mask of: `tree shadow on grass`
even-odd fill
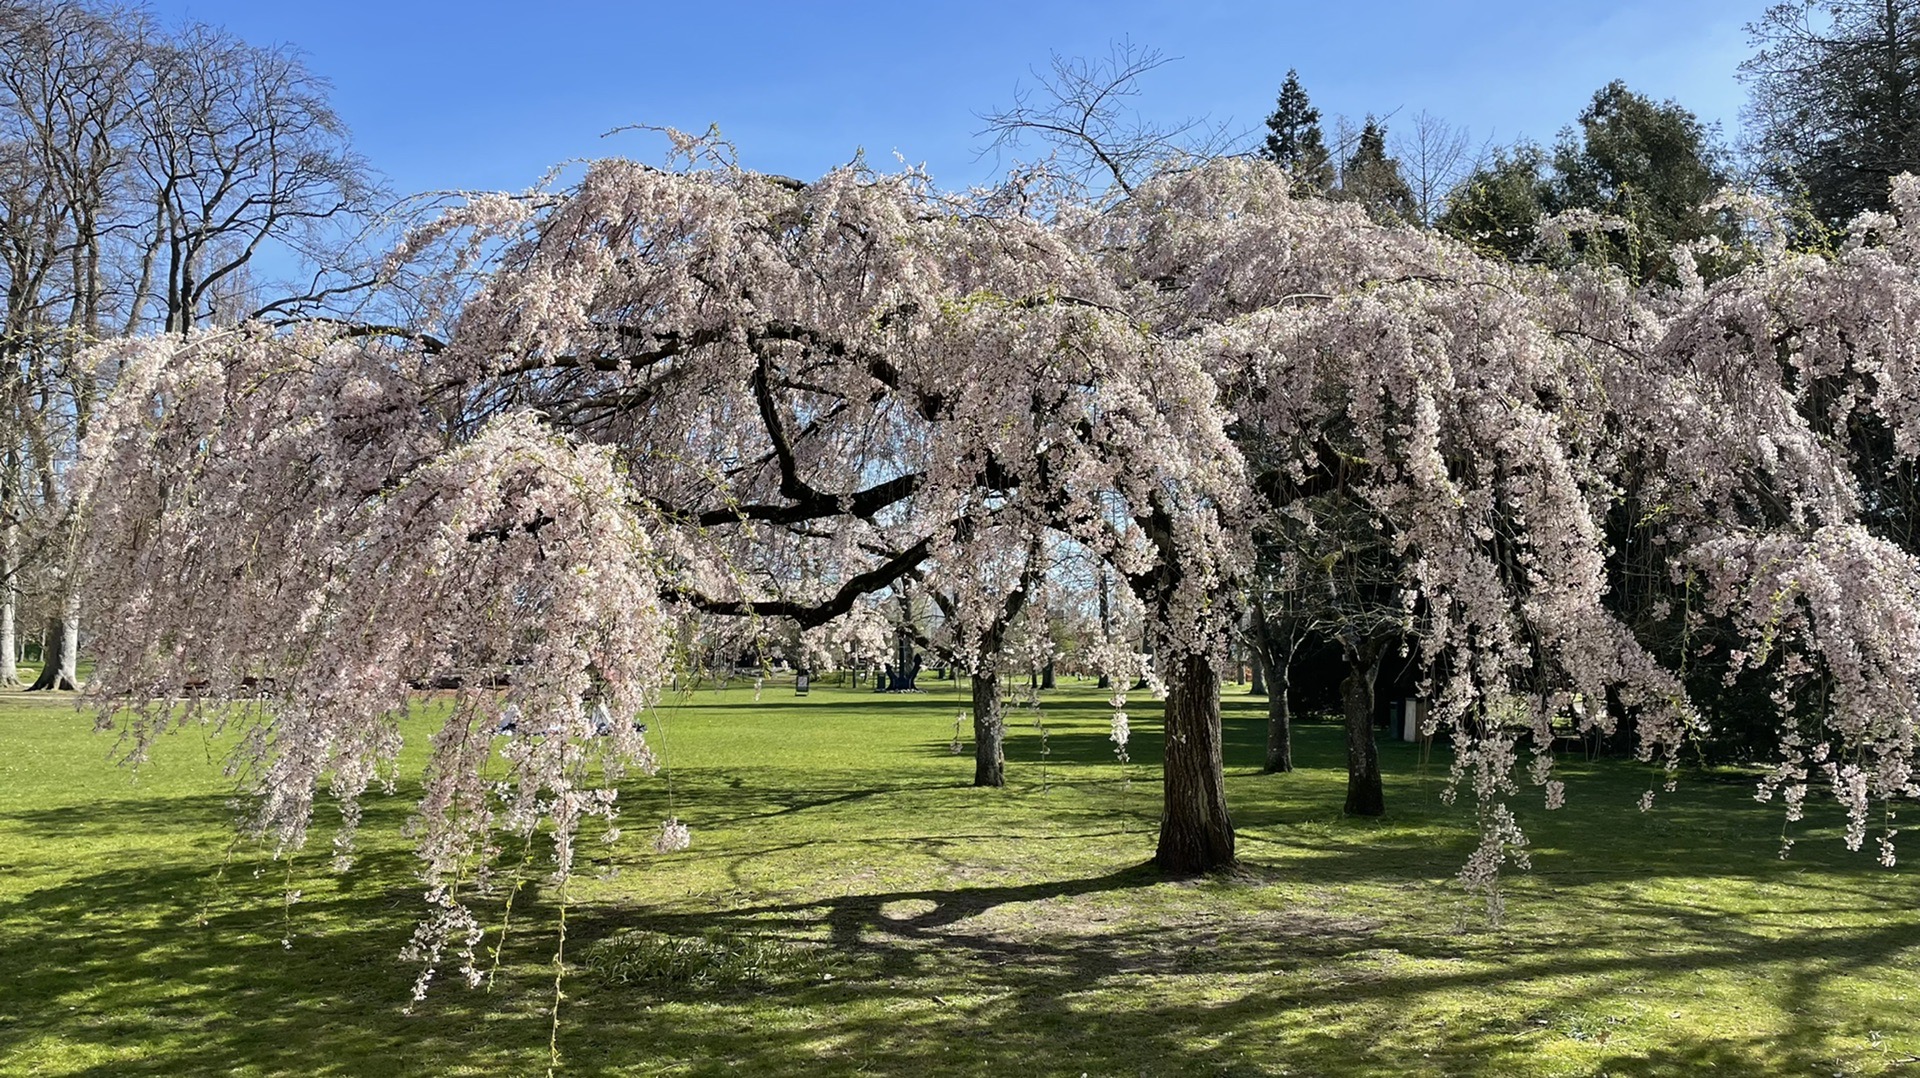
[[[1403,773],[1388,821],[1340,820],[1336,777],[1234,775],[1244,874],[1169,884],[1145,866],[1111,867],[1112,801],[1055,798],[856,770],[806,777],[722,769],[681,769],[681,789],[737,833],[658,867],[693,882],[684,898],[667,882],[639,886],[639,898],[570,905],[568,955],[618,930],[766,933],[812,952],[834,977],[733,996],[698,997],[603,984],[577,971],[567,982],[560,1037],[566,1073],[1229,1074],[1534,1073],[1545,1051],[1579,1048],[1582,1068],[1627,1075],[1829,1073],[1855,1024],[1912,1031],[1905,1004],[1836,1015],[1835,985],[1907,975],[1920,951],[1911,885],[1842,855],[1777,862],[1751,822],[1765,813],[1730,789],[1675,796],[1651,814],[1545,816],[1535,827],[1539,876],[1514,879],[1516,925],[1447,931],[1423,905],[1447,895],[1472,833],[1431,826],[1446,813],[1417,798]],[[423,909],[411,854],[390,845],[369,850],[355,876],[296,879],[308,893],[288,911],[275,865],[256,858],[213,882],[214,864],[179,846],[0,898],[0,1071],[104,1075],[541,1073],[546,1067],[558,896],[538,883],[524,891],[491,993],[443,982],[412,1016],[402,1015],[414,969],[396,959]],[[0,821],[52,847],[126,831],[164,838],[227,833],[226,798],[210,795],[105,802],[95,811],[24,811]],[[1774,1011],[1768,1036],[1707,1028],[1682,1033],[1634,1010],[1643,999],[1677,1007],[1712,977],[1751,976],[1754,1005]],[[778,856],[811,859],[820,878],[716,910],[714,887]],[[1572,775],[1577,796],[1629,800],[1641,777],[1608,766]],[[987,843],[1026,858],[983,884],[948,884],[938,873],[977,862]],[[830,876],[851,850],[913,878],[903,886]],[[399,826],[411,797],[370,800],[370,833]],[[1652,901],[1634,890],[1654,877],[1700,888],[1699,897]],[[1335,730],[1303,730],[1302,761],[1333,759]],[[1258,746],[1253,726],[1230,734],[1230,757]],[[1723,891],[1767,887],[1765,901],[1730,905]],[[931,816],[927,805],[964,807],[964,820]],[[653,809],[661,795],[642,782],[634,800]],[[1546,902],[1555,916],[1527,921]]]
[[[618,1074],[639,1070],[931,1074],[1048,1073],[1268,1073],[1283,1059],[1295,1074],[1521,1072],[1545,1044],[1599,1028],[1624,992],[1734,969],[1767,976],[1782,1014],[1808,1017],[1770,1038],[1672,1037],[1638,1052],[1596,1045],[1600,1070],[1658,1076],[1713,1064],[1723,1073],[1804,1073],[1831,1062],[1830,1029],[1813,1019],[1825,982],[1910,965],[1920,942],[1913,919],[1794,931],[1791,918],[1824,911],[1811,884],[1775,924],[1605,895],[1563,894],[1573,929],[1544,941],[1484,932],[1437,936],[1387,908],[1361,916],[1333,906],[1243,904],[1278,881],[1279,869],[1257,867],[1238,878],[1168,884],[1146,865],[1021,883],[887,889],[751,904],[720,912],[663,912],[576,905],[568,910],[569,952],[620,929],[641,928],[686,937],[713,931],[766,933],[813,950],[834,978],[729,998],[679,997],[571,978],[560,1037],[567,1073]],[[491,994],[442,985],[411,1018],[401,1013],[412,971],[394,958],[420,909],[406,853],[371,854],[363,870],[377,885],[349,892],[322,886],[293,910],[294,947],[283,949],[276,880],[238,879],[201,924],[191,924],[208,871],[195,863],[121,869],[37,890],[0,910],[0,967],[15,972],[0,1004],[0,1069],[31,1066],[35,1047],[54,1040],[106,1061],[69,1069],[79,1074],[528,1072],[544,1068],[556,896],[539,887],[522,896],[518,914],[536,928],[509,942],[504,973]],[[1486,1021],[1460,1023],[1448,1005],[1486,1001]],[[1645,954],[1617,946],[1653,925],[1661,934]],[[1437,1008],[1456,1020],[1436,1029],[1409,1018]],[[1331,853],[1319,867],[1337,879],[1343,855]],[[1376,871],[1371,856],[1348,875]]]
[[[1670,946],[1650,955],[1623,954],[1608,946],[1616,926],[1597,916],[1592,931],[1535,954],[1496,934],[1470,934],[1451,941],[1397,930],[1391,917],[1361,919],[1308,908],[1155,920],[1129,915],[1122,907],[1074,902],[1167,886],[1145,867],[1031,885],[886,891],[704,914],[576,918],[586,934],[638,927],[680,936],[720,930],[816,941],[844,971],[835,984],[801,989],[789,1000],[752,1008],[720,1003],[675,1007],[672,1021],[634,1028],[677,1058],[704,1058],[778,1071],[817,1061],[818,1026],[783,1036],[760,1025],[728,1032],[746,1011],[821,1008],[831,1011],[839,1070],[860,1062],[889,1073],[1260,1072],[1283,1059],[1299,1073],[1515,1073],[1549,1040],[1592,1038],[1605,1045],[1609,1007],[1648,982],[1681,984],[1708,971],[1779,970],[1783,1013],[1810,1016],[1823,979],[1866,974],[1910,960],[1918,942],[1911,922],[1775,936],[1731,931],[1713,919],[1678,919]],[[1826,1029],[1809,1021],[1769,1038],[1674,1037],[1638,1055],[1614,1051],[1605,1058],[1614,1073],[1675,1074],[1688,1062],[1715,1063],[1726,1073],[1800,1073],[1832,1057]],[[1530,1002],[1517,1016],[1490,1009],[1485,1022],[1428,1032],[1399,1025],[1393,1018],[1462,997]],[[647,993],[591,985],[580,988],[623,1015],[644,1009]],[[1652,919],[1665,911],[1648,907],[1627,912]]]

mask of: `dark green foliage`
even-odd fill
[[[1332,187],[1334,176],[1332,161],[1319,125],[1320,112],[1312,106],[1295,70],[1289,70],[1273,112],[1265,119],[1269,133],[1265,140],[1263,156],[1285,167],[1300,188],[1309,193],[1323,193]]]
[[[1347,158],[1342,171],[1340,194],[1345,198],[1362,202],[1376,219],[1389,223],[1405,223],[1419,220],[1413,192],[1402,175],[1399,162],[1387,153],[1385,126],[1368,116],[1353,153]]]
[[[1635,281],[1676,279],[1671,253],[1677,244],[1702,239],[1722,226],[1700,208],[1728,183],[1710,130],[1689,110],[1672,101],[1656,102],[1617,80],[1597,91],[1575,127],[1564,131],[1553,155],[1554,178],[1551,204],[1558,209],[1587,208],[1625,221],[1625,230],[1587,236],[1587,253],[1620,266]]]
[[[1553,193],[1547,177],[1547,155],[1540,147],[1524,142],[1496,152],[1492,160],[1469,175],[1449,198],[1447,210],[1436,220],[1436,227],[1489,254],[1518,260],[1533,247],[1537,236],[1537,222],[1552,203]]]
[[[1673,257],[1676,246],[1717,234],[1730,243],[1738,238],[1723,218],[1700,209],[1728,182],[1712,132],[1692,112],[1672,101],[1656,102],[1616,81],[1600,89],[1574,125],[1563,131],[1551,154],[1527,142],[1499,152],[1458,187],[1436,226],[1492,254],[1512,259],[1551,254],[1534,250],[1539,217],[1570,210],[1590,210],[1621,221],[1620,229],[1584,233],[1574,240],[1575,257],[1617,265],[1635,282],[1678,279]],[[1701,272],[1712,278],[1735,266],[1729,256],[1702,260]]]

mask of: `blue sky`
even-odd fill
[[[863,149],[882,162],[896,150],[949,185],[986,180],[997,166],[978,157],[978,112],[1009,101],[1016,83],[1053,54],[1096,55],[1122,36],[1180,58],[1145,81],[1140,110],[1163,120],[1202,115],[1256,129],[1291,66],[1325,115],[1429,111],[1502,143],[1524,136],[1550,141],[1600,85],[1616,77],[1657,98],[1670,97],[1734,131],[1743,95],[1734,71],[1750,50],[1742,28],[1769,0],[1446,2],[1178,3],[737,3],[724,0],[619,3],[437,2],[158,0],[151,7],[162,19],[194,18],[226,27],[251,41],[292,43],[334,87],[334,100],[362,151],[400,193],[437,189],[523,188],[558,161],[614,153],[656,158],[657,136],[598,137],[620,124],[720,125],[750,167],[809,178]]]

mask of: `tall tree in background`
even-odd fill
[[[1655,102],[1617,80],[1598,90],[1578,119],[1578,126],[1564,131],[1554,153],[1554,209],[1590,209],[1620,220],[1624,228],[1587,237],[1592,253],[1620,266],[1636,281],[1676,279],[1671,255],[1676,244],[1700,239],[1716,229],[1716,221],[1701,209],[1727,182],[1711,132],[1694,113],[1673,101]]]
[[[1815,224],[1838,228],[1861,211],[1886,209],[1890,178],[1903,172],[1920,171],[1920,0],[1793,0],[1776,4],[1746,29],[1758,51],[1740,67],[1750,90],[1748,121],[1750,146],[1776,187],[1803,201]]]
[[[1435,219],[1436,228],[1475,247],[1481,253],[1515,260],[1534,248],[1539,218],[1549,211],[1553,196],[1547,172],[1548,157],[1538,145],[1522,142],[1510,148],[1495,150],[1490,160],[1474,169],[1448,196],[1446,210]]]
[[[1447,196],[1477,165],[1470,152],[1470,134],[1467,128],[1454,125],[1423,109],[1413,116],[1402,134],[1394,139],[1395,153],[1412,194],[1417,221],[1431,228],[1445,208]]]
[[[79,611],[69,565],[76,538],[69,530],[61,476],[115,373],[77,360],[100,339],[154,329],[182,332],[207,322],[301,315],[368,288],[373,279],[349,248],[379,191],[325,100],[325,86],[285,47],[257,48],[199,23],[164,33],[138,10],[88,3],[0,0],[0,282],[5,295],[0,351],[0,647],[0,684],[13,679],[21,608],[30,604],[46,616],[38,689],[72,688],[76,680]],[[281,263],[307,267],[301,280],[280,283],[255,270],[261,252],[278,247]]]
[[[1447,210],[1436,220],[1437,227],[1486,251],[1512,260],[1536,256],[1537,224],[1542,216],[1573,210],[1589,210],[1615,220],[1616,228],[1585,233],[1575,239],[1574,250],[1585,259],[1616,264],[1635,282],[1676,280],[1673,252],[1678,244],[1699,240],[1725,227],[1719,219],[1701,209],[1728,181],[1711,129],[1689,110],[1672,101],[1657,102],[1615,81],[1597,91],[1574,125],[1564,130],[1551,153],[1525,142],[1499,152],[1473,172],[1449,196]]]
[[[1388,153],[1385,126],[1369,115],[1360,133],[1352,153],[1345,161],[1341,173],[1340,196],[1363,203],[1374,218],[1390,224],[1419,221],[1419,212],[1413,192],[1402,175],[1400,163]]]
[[[1314,193],[1326,192],[1334,183],[1333,161],[1322,136],[1319,110],[1312,106],[1295,70],[1290,69],[1280,91],[1275,108],[1265,121],[1268,131],[1262,155],[1286,169],[1296,186]]]

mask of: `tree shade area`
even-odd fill
[[[1105,694],[1073,678],[1047,703],[1048,785],[1031,712],[1011,717],[1005,789],[969,787],[970,760],[949,754],[955,691],[884,695],[829,686],[779,700],[736,679],[731,690],[700,689],[654,716],[669,778],[631,785],[635,817],[678,812],[697,830],[693,849],[661,856],[648,843],[583,841],[580,868],[563,893],[517,845],[507,852],[504,887],[478,913],[492,927],[513,894],[505,948],[484,948],[488,991],[441,990],[404,1016],[412,970],[393,959],[417,915],[418,885],[400,826],[419,787],[369,800],[365,862],[350,876],[328,872],[323,855],[273,860],[270,846],[233,842],[217,738],[158,755],[136,784],[97,763],[97,745],[65,707],[0,698],[10,751],[0,762],[0,1000],[0,1071],[167,1076],[184,1072],[542,1073],[548,1064],[558,907],[566,903],[566,978],[557,1040],[562,1074],[735,1070],[748,1073],[1327,1073],[1900,1074],[1920,1048],[1911,1017],[1920,926],[1912,878],[1879,869],[1829,840],[1843,820],[1816,806],[1792,859],[1778,859],[1779,819],[1737,775],[1688,781],[1654,813],[1632,811],[1646,776],[1626,760],[1568,764],[1566,810],[1519,809],[1534,844],[1535,871],[1509,877],[1508,922],[1496,932],[1452,877],[1474,842],[1471,812],[1442,804],[1445,750],[1384,743],[1388,818],[1344,818],[1344,735],[1335,723],[1302,722],[1294,774],[1261,775],[1261,703],[1231,690],[1225,699],[1227,782],[1247,867],[1221,878],[1169,882],[1143,864],[1155,846],[1159,723],[1143,717],[1126,772],[1108,752]],[[406,726],[426,735],[442,702]]]

